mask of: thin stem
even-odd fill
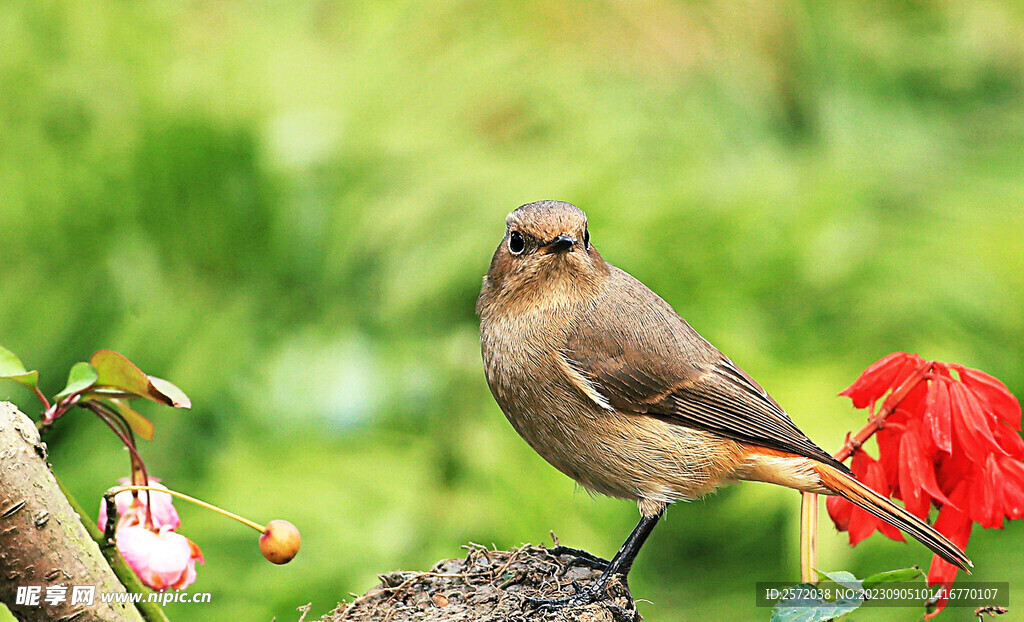
[[[805,583],[817,583],[817,575],[814,571],[817,567],[817,533],[818,511],[818,497],[816,493],[803,492],[801,499],[801,527],[800,548],[801,570],[801,581]]]
[[[115,433],[123,441],[126,446],[136,447],[134,435],[129,425],[122,415],[109,405],[103,402],[94,401],[85,402],[91,405],[87,407],[84,403],[79,405],[99,414],[96,409],[103,411],[105,419],[112,428],[116,425]]]
[[[31,386],[32,390],[37,398],[41,401],[44,406],[44,410],[48,410],[51,406],[49,402],[43,393],[39,390],[37,386]]]
[[[41,419],[37,424],[37,428],[42,434],[47,432],[54,422],[80,401],[81,397],[81,393],[74,393],[67,396],[63,399],[55,402],[46,408]],[[39,394],[39,397],[45,401],[45,397]]]
[[[129,451],[133,473],[133,478],[136,471],[140,472],[148,483],[148,473],[134,443],[134,436],[121,415],[116,412],[110,407],[102,403],[93,401],[88,401],[78,405],[95,413],[118,437]]]
[[[240,522],[262,533],[266,533],[266,527],[233,513],[201,500],[179,492],[169,489],[147,486],[133,486],[124,486],[113,489],[107,492],[115,495],[124,491],[153,491],[166,493],[190,502]]]
[[[866,425],[851,438],[849,434],[840,450],[833,455],[840,462],[845,461],[880,429],[884,426],[884,422],[915,387],[924,380],[934,365],[934,361],[923,361],[901,384],[888,395],[878,412],[872,412]],[[803,492],[801,503],[800,542],[801,578],[803,582],[816,583],[817,547],[817,524],[818,506],[816,494]]]
[[[133,485],[138,481],[148,484],[149,478],[145,465],[135,445],[134,436],[130,427],[121,415],[105,403],[89,400],[78,405],[94,412],[118,437],[129,451]],[[153,524],[150,504],[146,504],[146,526],[150,528]]]

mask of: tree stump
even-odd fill
[[[318,622],[441,622],[534,622],[639,622],[640,618],[627,585],[614,578],[608,588],[609,599],[604,602],[552,611],[539,611],[529,605],[528,598],[555,598],[571,595],[598,577],[602,569],[608,562],[583,551],[557,546],[551,549],[528,545],[509,551],[491,550],[479,545],[468,545],[466,558],[439,561],[429,572],[396,572],[380,575],[381,584],[349,603],[343,603]]]

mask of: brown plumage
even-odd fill
[[[605,262],[589,241],[586,214],[568,203],[545,201],[522,206],[508,216],[506,234],[496,251],[477,303],[486,376],[493,395],[515,429],[549,463],[590,490],[636,501],[644,517],[651,519],[640,543],[669,502],[699,497],[730,481],[744,480],[765,481],[808,492],[838,494],[910,534],[949,561],[965,568],[970,562],[962,551],[931,527],[855,480],[846,468],[804,435],[780,406],[755,381],[697,333],[667,303],[629,274]]]

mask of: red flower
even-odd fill
[[[947,505],[940,512],[934,524],[935,528],[948,537],[951,541],[962,549],[966,547],[973,524],[969,516],[951,505]],[[935,586],[951,587],[958,572],[957,567],[942,560],[934,555],[928,575],[928,585]],[[969,485],[968,481],[962,481],[950,495],[951,501],[961,506],[966,505]],[[942,598],[936,604],[936,610],[925,616],[928,620],[941,612],[948,602],[948,598]]]
[[[984,372],[954,364],[925,360],[914,354],[895,352],[872,364],[842,395],[850,397],[856,408],[870,408],[872,421],[884,420],[876,433],[880,458],[876,461],[860,448],[853,455],[852,470],[856,476],[878,492],[902,500],[908,510],[926,521],[932,507],[939,509],[934,527],[963,549],[966,545],[974,522],[985,528],[1001,528],[1005,519],[1024,518],[1024,441],[1021,437],[1021,404],[1002,382]],[[826,506],[839,531],[848,531],[852,546],[877,530],[900,541],[903,535],[839,497],[829,497]],[[929,585],[952,584],[958,569],[935,555],[928,576]],[[941,600],[931,618],[947,604]],[[882,399],[882,405],[876,412],[875,405]]]

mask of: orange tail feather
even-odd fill
[[[912,536],[942,558],[969,573],[973,563],[961,549],[931,526],[914,515],[852,477],[829,465],[818,463],[815,468],[823,486],[871,514]]]

